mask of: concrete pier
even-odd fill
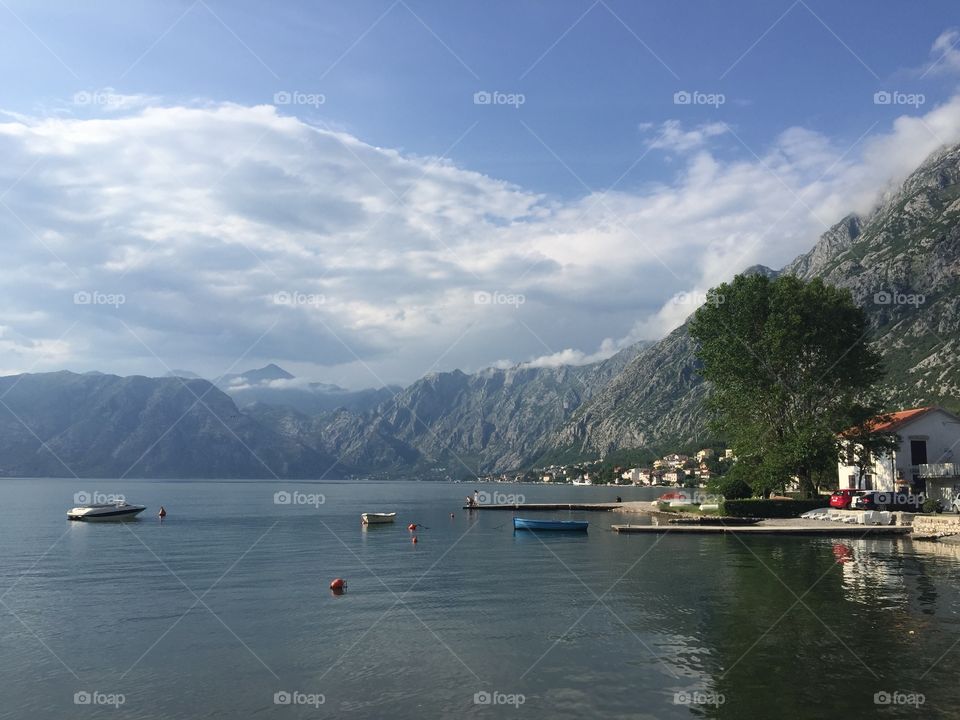
[[[909,535],[912,527],[900,525],[873,526],[861,525],[838,525],[821,523],[811,524],[745,525],[736,526],[667,524],[651,525],[613,525],[610,529],[621,534],[648,534],[667,533],[692,534],[781,535],[794,535],[832,537],[857,537],[887,535]]]
[[[532,503],[510,504],[492,504],[464,505],[463,510],[493,510],[526,511],[600,511],[608,512],[616,510],[622,507],[625,503],[617,503]]]

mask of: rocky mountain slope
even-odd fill
[[[856,301],[868,311],[875,343],[884,355],[889,372],[888,385],[895,402],[902,406],[934,402],[956,408],[960,400],[960,368],[957,357],[960,346],[960,146],[934,154],[867,218],[848,218],[820,241],[812,251],[796,260],[783,270],[807,279],[821,276],[826,282],[850,289]]]
[[[457,477],[474,472],[516,467],[538,452],[544,438],[618,374],[646,345],[640,344],[625,349],[606,360],[588,365],[550,368],[517,367],[506,369],[489,368],[471,375],[459,371],[431,373],[399,392],[372,411],[358,414],[343,409],[331,415],[313,417],[294,409],[258,404],[248,412],[283,429],[292,438],[343,459],[346,464],[370,469],[406,471],[430,468]]]
[[[960,368],[956,359],[960,338],[960,145],[935,153],[867,217],[847,216],[824,234],[809,252],[799,257],[782,270],[807,280],[818,277],[833,285],[848,289],[868,314],[875,343],[884,356],[889,371],[887,381],[891,404],[898,407],[934,403],[957,409],[960,404]],[[693,441],[705,433],[702,404],[707,388],[697,374],[694,348],[684,325],[639,355],[618,377],[586,404],[543,445],[548,450],[595,454],[652,443]],[[756,267],[752,271],[773,272]]]

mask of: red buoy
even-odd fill
[[[410,523],[407,528],[409,531],[413,531],[416,530],[417,526],[415,523]]]
[[[345,580],[341,578],[335,578],[330,584],[330,588],[334,593],[338,594],[343,592],[347,588],[347,584]]]
[[[418,543],[418,538],[415,536],[413,536],[412,539],[412,543],[414,544]]]
[[[164,507],[162,505],[158,513],[158,516],[161,520],[166,517],[167,513]]]

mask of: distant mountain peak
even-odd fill
[[[293,379],[294,375],[281,368],[277,365],[273,363],[270,363],[262,368],[244,373],[244,375],[248,377],[255,374],[259,377],[266,379]]]
[[[273,362],[263,367],[249,370],[239,373],[225,375],[218,380],[216,384],[238,385],[236,384],[249,385],[253,385],[262,384],[278,380],[292,380],[295,376],[281,368]]]
[[[165,373],[163,377],[170,378],[178,377],[188,379],[200,379],[199,375],[191,371],[180,369],[173,369],[166,373]]]
[[[779,271],[773,269],[761,264],[757,264],[752,266],[751,266],[742,271],[742,275],[760,275],[769,278],[775,278],[780,274]]]

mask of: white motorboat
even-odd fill
[[[380,512],[373,512],[369,513],[361,513],[362,524],[373,524],[393,523],[396,516],[395,512],[386,513]]]
[[[84,505],[73,508],[66,513],[69,520],[100,522],[109,521],[121,521],[134,519],[137,515],[145,510],[146,506],[128,504],[125,502],[101,503]]]

